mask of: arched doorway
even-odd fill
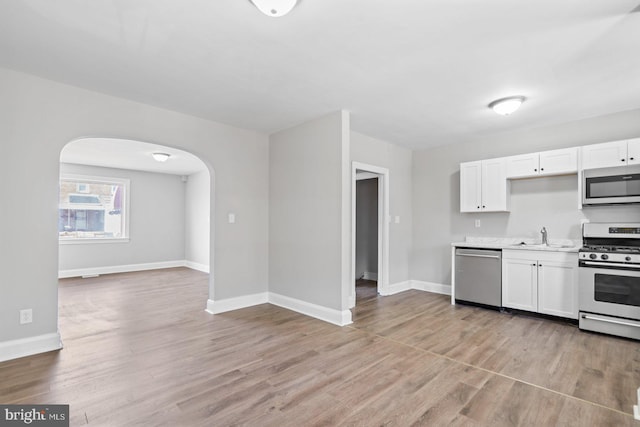
[[[62,150],[60,156],[60,191],[58,215],[59,251],[59,277],[75,277],[183,266],[209,273],[212,247],[211,218],[212,171],[200,158],[184,150],[140,141],[111,138],[82,138],[69,142]],[[209,296],[213,290],[213,279],[209,278]]]

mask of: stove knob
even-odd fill
[[[592,259],[596,259],[597,257],[597,255],[593,253],[589,255],[589,258]]]
[[[602,260],[607,260],[609,258],[607,254],[602,254],[601,257]]]
[[[625,259],[627,261],[631,261],[631,256],[626,256]]]

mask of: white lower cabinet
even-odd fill
[[[517,250],[503,250],[502,263],[502,305],[506,307],[563,317],[577,319],[578,315],[577,299],[578,295],[578,259],[576,253]]]

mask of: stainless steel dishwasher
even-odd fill
[[[501,261],[501,250],[462,248],[457,248],[455,254],[455,299],[457,300],[470,302],[492,306],[501,307],[501,276],[502,272]]]

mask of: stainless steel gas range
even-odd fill
[[[636,339],[640,339],[640,223],[584,223],[583,228],[583,246],[579,251],[579,329],[589,330]]]

